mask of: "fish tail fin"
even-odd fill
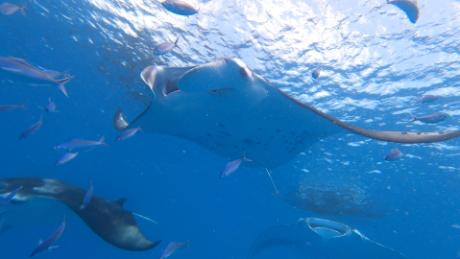
[[[99,140],[97,141],[102,145],[107,145],[105,138],[105,136],[101,136]]]
[[[56,82],[58,85],[59,90],[67,97],[68,97],[68,92],[66,88],[66,84],[72,79],[74,78],[71,76],[67,76],[64,78],[56,81]]]

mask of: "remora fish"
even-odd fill
[[[13,15],[19,11],[20,12],[24,15],[25,15],[25,11],[26,7],[25,5],[18,5],[6,2],[0,4],[0,13],[3,15],[8,15],[6,16]]]
[[[59,149],[72,150],[92,147],[108,145],[105,142],[105,137],[103,136],[98,140],[94,141],[94,140],[74,139],[73,139],[69,141],[55,146],[54,149]]]
[[[170,135],[189,140],[221,155],[226,158],[234,158],[246,154],[253,162],[246,165],[264,168],[274,168],[287,162],[318,141],[337,134],[351,132],[366,137],[384,141],[409,144],[438,142],[460,137],[460,130],[441,132],[418,132],[375,130],[364,129],[349,124],[321,111],[313,106],[302,103],[255,74],[239,59],[221,59],[206,64],[189,67],[173,67],[149,66],[142,71],[141,77],[147,86],[146,91],[151,95],[151,102],[147,104],[145,110],[127,124],[132,127],[141,127],[144,131]],[[223,96],[211,94],[215,89],[234,89]],[[122,113],[118,112],[114,119],[116,128],[120,124]]]
[[[32,79],[38,80],[44,82],[56,84],[62,93],[66,96],[68,96],[67,90],[65,86],[73,77],[56,71],[48,70],[37,67],[30,64],[25,60],[20,58],[14,57],[0,57],[0,69],[9,72],[25,77]]]
[[[122,249],[136,251],[140,251],[150,249],[158,245],[161,241],[152,241],[147,239],[140,230],[131,212],[123,208],[123,204],[124,200],[108,201],[97,196],[93,196],[89,205],[83,210],[79,209],[86,193],[82,188],[75,187],[58,180],[53,179],[31,178],[24,177],[18,178],[0,179],[0,195],[9,193],[18,186],[24,186],[13,199],[12,201],[33,202],[37,199],[49,199],[61,202],[68,207],[82,219],[91,230],[104,240],[113,245]]]
[[[49,249],[56,241],[60,239],[65,230],[66,224],[66,220],[65,217],[63,221],[60,225],[47,239],[39,243],[39,244],[32,252],[28,257],[32,257],[40,253]]]
[[[182,0],[166,0],[160,3],[164,6],[164,8],[171,12],[179,15],[188,16],[198,13],[198,9],[194,7],[188,3]]]

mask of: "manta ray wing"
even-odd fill
[[[23,178],[0,179],[0,195],[7,193],[18,186],[24,186],[16,195],[19,201],[26,201],[36,198],[49,199],[56,200],[63,203],[75,212],[96,234],[109,243],[120,248],[128,250],[139,251],[150,249],[159,244],[159,241],[150,241],[143,235],[133,217],[132,213],[126,210],[119,204],[115,202],[109,202],[94,195],[85,209],[79,209],[85,195],[84,190],[54,179],[30,178]]]

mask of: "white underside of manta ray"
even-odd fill
[[[146,104],[146,109],[128,124],[120,110],[115,116],[115,126],[119,129],[130,127],[141,127],[144,131],[170,135],[186,139],[205,147],[229,159],[247,158],[249,166],[274,168],[288,161],[317,141],[335,134],[348,131],[367,137],[384,141],[412,144],[437,142],[459,137],[460,131],[440,132],[409,132],[368,130],[350,125],[309,105],[302,103],[275,87],[251,71],[244,63],[237,59],[220,59],[212,62],[191,67],[174,68],[155,66],[149,66],[142,71],[141,78],[147,85],[152,96]]]

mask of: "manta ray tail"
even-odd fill
[[[352,132],[360,135],[378,140],[407,144],[427,143],[431,143],[444,141],[459,137],[460,137],[460,130],[443,132],[418,132],[396,131],[384,131],[370,130],[358,127],[351,125],[332,116],[328,114],[323,112],[312,106],[302,103],[294,98],[283,92],[279,90],[281,94],[282,94],[300,106],[315,113],[333,123],[334,124]]]
[[[134,123],[141,117],[150,109],[151,105],[151,103],[147,104],[146,104],[143,111],[136,116],[135,119],[130,122],[128,122],[128,121],[121,108],[120,108],[115,112],[113,120],[114,127],[118,130],[122,130],[126,129],[131,126],[130,125]]]
[[[116,202],[111,202],[98,197],[94,195],[84,210],[80,208],[86,192],[82,189],[67,184],[58,180],[53,179],[31,178],[23,178],[0,179],[0,195],[6,195],[21,186],[22,187],[17,193],[13,200],[24,201],[35,198],[53,199],[63,203],[76,213],[92,230],[96,234],[109,243],[122,249],[136,251],[140,251],[150,249],[158,245],[161,241],[152,241],[147,239],[140,230],[134,218],[132,213],[123,208],[123,204]]]

